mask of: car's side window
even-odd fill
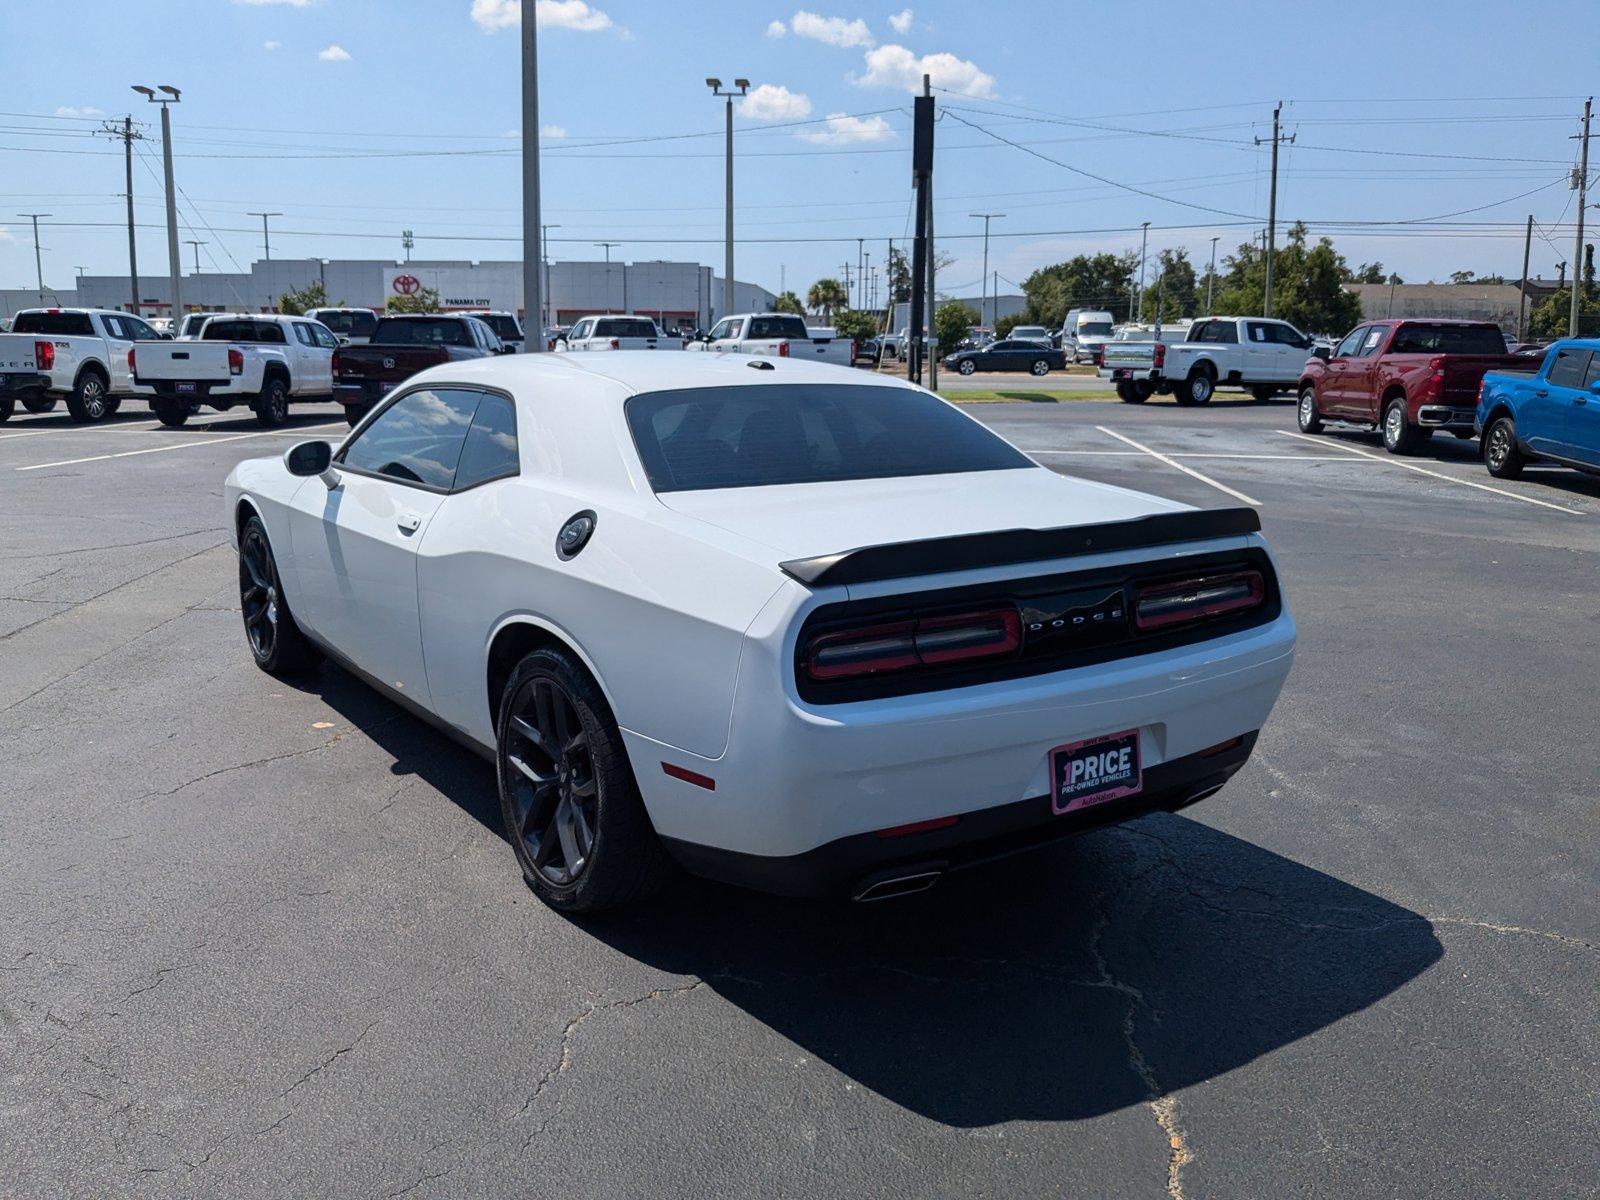
[[[1250,322],[1246,325],[1249,340],[1253,343],[1267,343],[1274,340],[1271,334],[1272,327],[1262,322]]]
[[[102,315],[101,320],[106,329],[107,336],[113,340],[122,341],[130,341],[135,339],[120,316]]]
[[[571,329],[568,336],[570,341],[577,341],[582,340],[588,337],[588,330],[591,323],[586,320],[581,320],[575,325]]]
[[[1367,327],[1357,327],[1341,341],[1334,351],[1333,357],[1340,358],[1345,358],[1354,356],[1358,347],[1365,336],[1367,331]]]
[[[1600,383],[1600,353],[1592,353],[1584,378],[1582,386],[1587,389],[1593,387],[1596,383]]]
[[[720,340],[730,337],[733,324],[732,320],[723,320],[715,325],[709,336],[713,340]]]
[[[337,349],[339,344],[338,339],[331,331],[321,324],[314,324],[309,327],[316,345],[324,349]]]
[[[124,317],[124,321],[135,340],[157,340],[157,335],[152,327],[143,321],[132,317]]]
[[[1580,388],[1590,361],[1591,355],[1590,350],[1575,348],[1564,348],[1557,351],[1556,356],[1549,369],[1548,382],[1554,386],[1574,388]]]
[[[504,396],[496,393],[482,393],[470,428],[467,433],[454,478],[454,490],[458,491],[519,474],[519,463],[514,402]]]
[[[294,323],[294,329],[297,340],[302,344],[308,347],[314,347],[316,342],[311,325],[301,322]]]
[[[341,452],[340,461],[347,469],[448,492],[453,485],[463,445],[482,394],[461,389],[439,388],[412,392],[391,403]]]

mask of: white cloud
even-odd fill
[[[889,24],[897,34],[906,35],[912,27],[914,15],[912,10],[908,8],[888,18]]]
[[[54,115],[58,117],[95,117],[104,115],[102,110],[92,106],[83,106],[79,107],[69,106],[57,106]]]
[[[625,35],[608,14],[583,0],[537,0],[536,11],[540,28],[561,28],[585,32],[596,32],[614,28]],[[485,33],[519,27],[521,6],[520,0],[472,0],[470,17]]]
[[[884,118],[880,116],[861,118],[839,113],[827,115],[825,126],[821,129],[801,131],[797,136],[809,142],[836,145],[881,142],[895,139],[895,133]]]
[[[765,37],[772,39],[783,38],[788,32],[787,27],[782,20],[772,20],[768,25],[765,32]]]
[[[761,84],[738,102],[738,111],[741,116],[752,120],[767,121],[799,120],[808,117],[812,111],[811,103],[805,94],[792,92],[784,86]]]
[[[870,47],[875,43],[866,22],[860,19],[849,20],[839,17],[824,17],[808,11],[802,10],[796,12],[791,22],[791,29],[796,36],[803,37],[841,48]]]
[[[274,51],[281,48],[281,43],[274,40],[268,40],[263,43],[263,48],[268,51]]]
[[[995,79],[968,60],[963,60],[950,53],[938,53],[921,56],[902,46],[889,44],[868,51],[865,56],[867,71],[852,81],[861,86],[895,87],[914,94],[921,94],[923,74],[929,75],[934,86],[968,95],[988,98],[995,96]]]
[[[542,137],[555,140],[563,139],[567,137],[567,130],[562,126],[554,124],[543,124],[540,128],[540,133]]]
[[[350,61],[352,56],[343,47],[333,43],[318,53],[317,58],[322,61],[329,62],[339,62]]]
[[[0,243],[7,243],[16,241],[14,237],[7,229],[0,228]]]

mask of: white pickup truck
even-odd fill
[[[26,335],[16,337],[0,334],[0,423],[8,420],[14,413],[19,400],[32,412],[46,411],[43,389],[48,379],[38,367],[40,359],[50,359],[54,352],[49,342]]]
[[[1262,403],[1299,382],[1313,340],[1287,322],[1267,318],[1215,317],[1194,321],[1184,341],[1111,341],[1104,345],[1098,376],[1116,381],[1118,396],[1126,402],[1141,403],[1153,392],[1172,392],[1180,405],[1208,404],[1218,386],[1247,390]]]
[[[202,403],[224,411],[239,403],[249,403],[263,427],[274,428],[284,423],[291,400],[330,400],[333,392],[332,358],[339,341],[325,326],[302,317],[267,314],[214,314],[205,324],[197,340],[161,342],[139,346],[132,357],[136,382],[152,389],[151,409],[164,426],[180,427]]]
[[[814,338],[800,315],[788,313],[759,313],[729,316],[719,321],[703,339],[688,346],[691,350],[728,352],[762,356],[802,358],[845,366],[855,365],[855,345],[849,338]]]
[[[10,394],[32,413],[49,412],[63,397],[72,420],[82,423],[98,422],[115,413],[126,396],[151,396],[151,390],[135,384],[128,359],[135,341],[156,341],[160,335],[143,319],[115,311],[77,308],[25,309],[17,314],[10,334],[0,335],[0,360],[19,360],[24,354],[34,359],[33,377],[23,385],[14,385]]]
[[[580,319],[573,324],[565,338],[557,340],[556,351],[681,350],[683,346],[680,338],[663,333],[652,318],[638,315],[598,315]]]

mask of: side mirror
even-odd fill
[[[1331,359],[1331,352],[1327,347],[1317,346],[1312,349],[1312,357],[1327,361]]]
[[[1595,382],[1590,384],[1588,390],[1591,395],[1600,396],[1600,380],[1596,380]]]
[[[331,468],[332,448],[328,441],[314,440],[296,444],[285,451],[283,461],[287,470],[296,477],[321,477],[326,486],[331,490],[339,483],[339,475]]]

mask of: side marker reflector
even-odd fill
[[[665,774],[708,790],[715,790],[716,784],[713,778],[667,762],[663,761],[661,767]]]

